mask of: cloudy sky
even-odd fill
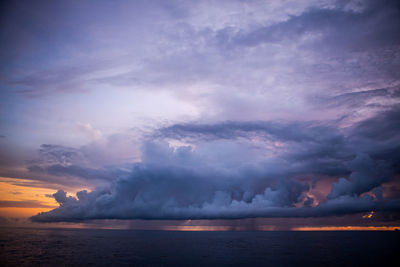
[[[297,229],[307,227],[398,227],[400,223],[400,6],[397,1],[294,0],[272,1],[243,0],[202,1],[88,1],[4,1],[0,9],[0,216],[3,223],[31,217],[29,223],[119,225],[165,229],[221,229],[225,227],[251,229]]]

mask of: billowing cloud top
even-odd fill
[[[397,132],[375,131],[377,118],[364,121],[348,129],[341,131],[333,127],[314,123],[298,123],[288,124],[265,122],[227,122],[209,125],[191,124],[175,125],[157,130],[158,141],[146,141],[142,147],[142,162],[136,164],[131,171],[108,187],[97,189],[91,192],[81,191],[74,197],[67,197],[65,192],[61,190],[53,195],[61,207],[33,217],[34,221],[68,221],[109,218],[116,219],[231,219],[254,217],[307,217],[337,215],[371,211],[369,210],[398,212],[400,208],[400,198],[391,199],[383,198],[383,184],[392,181],[399,172],[400,138]],[[333,183],[329,194],[321,197],[314,189],[322,176],[347,176]],[[399,127],[397,123],[399,110],[392,110],[379,115],[380,123],[390,125],[391,129]],[[162,140],[176,136],[180,140],[191,141],[192,145],[172,147]]]

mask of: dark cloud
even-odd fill
[[[347,195],[351,196],[355,195],[358,196],[363,193],[367,192],[390,180],[392,176],[391,170],[391,166],[384,162],[374,161],[366,154],[358,154],[356,158],[349,163],[349,168],[352,172],[348,179],[340,178],[338,182],[333,184],[331,192],[328,196],[328,198],[336,198],[343,195]]]
[[[399,135],[400,127],[400,105],[396,105],[390,109],[380,113],[376,115],[357,124],[355,128],[352,133],[353,138],[363,138],[374,141],[379,142],[386,142],[398,141],[400,137]]]
[[[400,138],[399,131],[400,105],[392,105],[378,114],[346,128],[340,129],[336,126],[334,121],[321,124],[320,122],[298,122],[294,123],[276,122],[224,122],[216,124],[178,124],[160,129],[155,136],[189,141],[221,139],[236,140],[240,138],[250,139],[256,137],[267,141],[282,142],[285,146],[275,146],[276,154],[287,160],[292,160],[294,165],[298,163],[311,164],[308,170],[303,169],[303,171],[316,170],[325,166],[325,170],[330,167],[338,167],[343,170],[342,163],[351,159],[359,152],[369,154],[375,159],[387,161],[397,170],[400,163],[398,157]],[[315,160],[319,164],[312,164]]]
[[[363,1],[364,7],[359,9],[358,11],[347,9],[345,5],[338,5],[334,8],[312,8],[305,12],[297,16],[293,16],[286,21],[269,26],[259,28],[248,33],[237,36],[235,41],[239,44],[253,46],[268,42],[279,42],[285,39],[296,39],[305,34],[321,34],[323,38],[317,38],[317,42],[323,43],[325,47],[331,47],[354,50],[363,50],[378,47],[397,45],[400,41],[400,34],[397,29],[400,24],[400,9],[397,1],[384,1],[377,3],[374,1]]]
[[[377,114],[377,115],[362,121],[355,126],[351,133],[349,139],[354,145],[370,155],[375,159],[384,160],[389,161],[393,169],[396,174],[400,173],[400,118],[400,106],[396,104],[393,108]]]
[[[75,199],[71,197],[67,197],[66,194],[66,192],[62,191],[64,190],[60,190],[58,191],[52,195],[57,202],[61,205],[62,205],[68,201],[72,201]]]
[[[398,211],[400,207],[400,201],[377,201],[369,196],[358,197],[348,196],[341,196],[314,207],[307,206],[300,208],[289,205],[287,201],[292,202],[304,188],[279,186],[274,188],[269,186],[262,194],[252,195],[247,201],[243,198],[234,199],[232,192],[222,191],[202,190],[202,188],[194,190],[177,192],[172,185],[169,186],[165,183],[171,183],[170,179],[164,182],[157,181],[156,184],[152,183],[152,189],[137,185],[132,187],[132,183],[138,184],[132,181],[119,181],[111,191],[99,190],[89,193],[82,191],[77,194],[77,198],[65,198],[65,192],[58,191],[57,198],[61,206],[49,212],[39,214],[31,218],[35,221],[76,221],[90,219],[233,219],[259,217],[313,217],[339,215],[371,211]],[[200,196],[200,193],[207,193],[207,195]]]
[[[316,122],[298,122],[294,123],[282,122],[234,122],[230,121],[217,124],[179,124],[169,127],[160,129],[156,136],[160,136],[168,138],[187,140],[202,140],[209,141],[215,139],[220,139],[237,140],[241,138],[247,139],[256,138],[260,138],[274,145],[274,155],[281,159],[280,165],[293,174],[298,173],[312,172],[333,175],[342,175],[348,172],[343,162],[353,156],[354,152],[348,143],[346,136],[341,131],[329,124],[323,124]],[[290,166],[286,166],[290,160]],[[281,141],[284,145],[280,146]],[[278,142],[276,146],[274,142]]]
[[[329,141],[326,139],[335,139],[340,138],[337,130],[332,127],[324,125],[318,125],[318,123],[306,122],[283,123],[259,121],[255,122],[241,122],[229,121],[216,124],[177,124],[170,127],[160,129],[158,133],[159,136],[181,139],[186,137],[193,138],[206,138],[229,139],[242,137],[261,136],[279,141],[306,142],[322,142]]]
[[[379,106],[391,106],[391,104],[388,100],[392,101],[400,98],[400,86],[394,86],[392,87],[375,89],[355,92],[347,93],[331,97],[325,100],[321,100],[321,104],[326,104],[332,107],[338,107],[343,105],[354,108],[354,107],[358,107],[367,105],[371,106],[373,102],[373,104]]]
[[[28,161],[27,172],[39,180],[53,179],[55,182],[57,177],[62,177],[59,183],[68,185],[68,182],[72,182],[81,186],[82,182],[97,183],[102,183],[115,180],[128,174],[131,167],[133,163],[124,163],[115,164],[110,155],[116,150],[123,154],[120,148],[122,146],[119,141],[119,136],[118,140],[113,142],[114,138],[109,138],[108,143],[102,144],[93,143],[79,148],[75,148],[49,144],[41,144],[37,157]],[[105,164],[98,164],[103,162],[104,153],[108,153],[108,157],[109,161]],[[128,140],[121,143],[130,145]]]
[[[111,186],[98,189],[92,192],[80,191],[76,197],[66,197],[66,192],[60,191],[53,195],[60,204],[60,208],[32,217],[37,221],[69,221],[106,218],[116,219],[232,219],[254,217],[315,217],[348,214],[371,211],[399,212],[400,199],[384,199],[382,185],[394,179],[396,170],[393,166],[392,158],[376,158],[376,151],[382,149],[379,135],[368,134],[367,126],[384,124],[393,119],[393,110],[364,121],[345,131],[340,130],[328,125],[316,125],[316,123],[292,124],[265,122],[228,122],[212,125],[176,125],[161,129],[157,134],[160,141],[146,142],[142,148],[142,162],[136,164],[130,174],[116,181]],[[327,199],[316,203],[314,197],[308,195],[317,182],[311,179],[299,180],[295,176],[316,173],[330,177],[343,177],[333,184]],[[160,140],[174,137],[180,140],[190,140],[195,146],[182,146],[175,148]],[[282,144],[272,148],[260,147],[252,141],[256,136],[263,142],[278,141]],[[386,138],[396,140],[398,132],[392,131]],[[370,191],[376,196],[365,195]],[[273,153],[274,157],[270,158],[268,153]],[[355,131],[359,138],[355,140]],[[360,131],[365,130],[364,136]]]

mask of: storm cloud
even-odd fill
[[[350,129],[341,130],[329,125],[318,125],[314,122],[300,124],[268,122],[227,122],[211,125],[175,125],[157,130],[158,141],[148,141],[142,145],[142,162],[135,164],[129,175],[115,181],[111,186],[97,189],[91,192],[83,191],[77,193],[76,197],[68,196],[62,190],[53,195],[61,207],[48,212],[32,217],[33,221],[71,221],[106,218],[111,219],[234,219],[254,217],[317,217],[358,213],[372,210],[398,212],[400,208],[400,198],[386,199],[382,197],[382,185],[393,180],[396,174],[394,158],[374,158],[382,147],[379,143],[380,135],[368,133],[369,128],[365,127],[377,119],[371,118],[356,125]],[[328,176],[336,178],[327,197],[314,202],[312,189],[315,177]],[[163,140],[173,137],[193,143],[173,147]],[[382,125],[391,120],[394,110],[377,115]],[[387,140],[398,141],[397,131],[387,135]],[[375,146],[362,140],[367,134],[369,141],[374,140]],[[314,180],[309,178],[299,178],[314,173]],[[279,142],[278,146],[265,144]],[[360,139],[355,140],[354,131]]]

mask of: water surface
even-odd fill
[[[400,232],[262,232],[186,232],[162,231],[106,230],[66,229],[38,229],[0,228],[0,265],[5,266],[144,266],[400,266]]]

